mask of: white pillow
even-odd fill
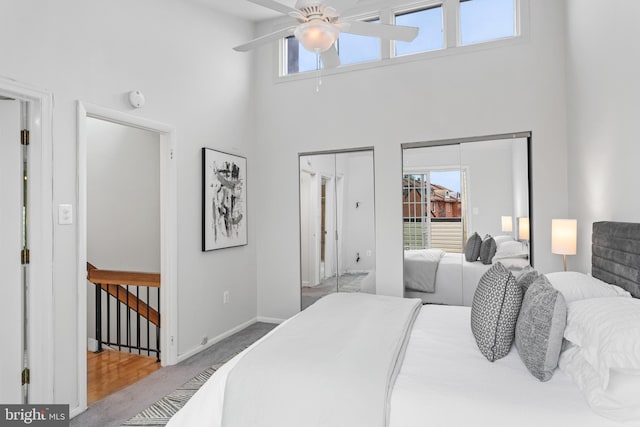
[[[640,375],[612,369],[608,386],[605,390],[601,385],[600,378],[594,368],[586,361],[581,347],[573,346],[563,352],[560,357],[559,366],[562,371],[569,376],[582,392],[591,408],[598,414],[621,422],[640,421],[640,380]]]
[[[513,271],[517,271],[521,270],[530,265],[528,259],[520,257],[516,257],[514,258],[504,258],[497,260],[494,262],[492,261],[494,264],[498,262],[502,264],[508,269]]]
[[[556,289],[562,293],[567,303],[583,299],[619,296],[631,298],[631,294],[618,286],[608,284],[598,279],[579,272],[555,272],[546,274],[547,279]]]
[[[506,235],[505,235],[494,236],[494,240],[498,248],[501,244],[502,244],[506,242],[514,241],[514,239],[512,236]]]
[[[613,297],[603,297],[578,300],[568,304],[567,325],[564,332],[564,337],[573,344],[580,347],[586,361],[594,368],[600,379],[600,384],[603,389],[608,389],[611,369],[621,370],[627,373],[635,373],[640,375],[640,299]]]
[[[494,255],[493,260],[495,261],[506,258],[528,258],[528,250],[522,242],[516,241],[507,241],[497,246],[496,254]]]

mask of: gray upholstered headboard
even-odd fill
[[[640,224],[636,223],[608,222],[594,222],[593,226],[592,243],[592,276],[609,283],[617,285],[627,290],[636,298],[640,298]]]

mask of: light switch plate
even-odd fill
[[[68,225],[73,224],[73,214],[72,205],[68,204],[60,204],[58,210],[58,221],[59,225]]]

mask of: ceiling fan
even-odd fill
[[[333,68],[340,65],[340,60],[334,43],[341,33],[347,33],[380,38],[389,40],[412,41],[418,35],[418,28],[414,27],[372,23],[348,19],[340,20],[340,13],[357,4],[359,0],[298,0],[293,8],[273,0],[247,0],[253,3],[287,15],[297,20],[298,24],[260,37],[241,45],[234,47],[234,50],[245,52],[274,40],[281,39],[293,35],[307,50],[319,54],[324,68]]]

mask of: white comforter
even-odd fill
[[[382,427],[388,424],[388,404],[394,379],[399,369],[413,323],[421,306],[421,301],[354,293],[341,293],[325,297],[276,330],[270,337],[256,346],[243,357],[229,374],[226,381],[222,425],[226,427],[240,426],[265,427],[299,427],[302,423],[315,426]]]
[[[402,367],[394,385],[390,409],[390,427],[459,426],[563,426],[602,427],[619,425],[592,412],[578,389],[564,373],[558,370],[550,381],[543,383],[535,379],[524,367],[515,349],[506,357],[490,364],[478,350],[470,330],[470,309],[466,307],[438,306],[424,306],[416,319]],[[169,422],[169,427],[221,426],[226,378],[237,362],[246,353],[241,353],[214,373],[212,377],[196,394]],[[280,410],[285,411],[289,408],[283,403]],[[302,419],[300,425],[309,425]],[[318,402],[318,407],[326,403]]]

